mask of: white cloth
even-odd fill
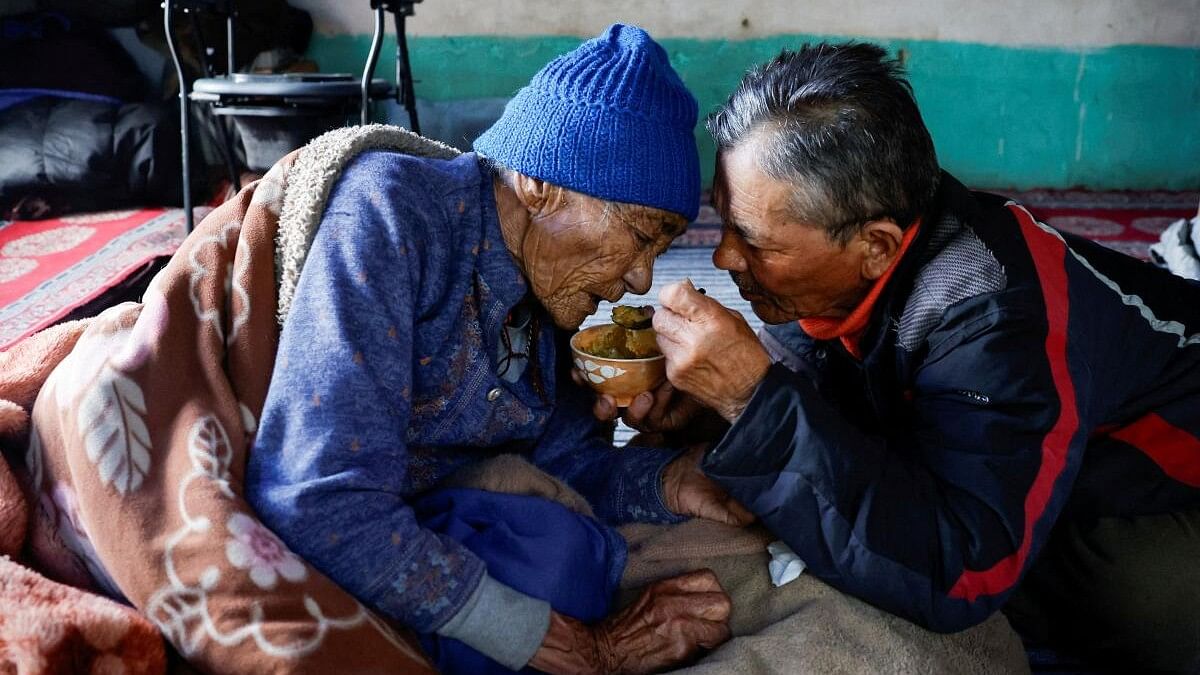
[[[1192,220],[1182,219],[1169,226],[1162,234],[1159,242],[1150,247],[1152,258],[1159,264],[1175,274],[1189,279],[1200,280],[1200,228],[1200,214]]]
[[[768,570],[774,587],[780,587],[797,578],[805,569],[806,565],[787,544],[780,540],[768,544],[767,551],[772,556],[768,564]]]

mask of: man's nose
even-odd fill
[[[721,239],[713,254],[713,263],[715,267],[728,271],[743,272],[747,270],[746,261],[739,251],[727,229],[722,234]]]
[[[647,293],[650,289],[652,285],[653,274],[651,262],[640,261],[635,264],[623,278],[624,283],[629,291],[634,294],[641,295]]]

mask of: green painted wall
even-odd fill
[[[1094,189],[1200,189],[1200,48],[1127,45],[1098,48],[1028,48],[920,40],[879,41],[903,59],[943,166],[970,185],[1019,188],[1081,186]],[[533,37],[410,37],[410,50],[418,98],[444,100],[510,96],[550,59],[579,45],[579,38],[558,36]],[[749,65],[771,58],[779,49],[833,36],[785,35],[744,41],[671,38],[661,40],[678,71],[699,100],[702,116],[723,101]],[[316,35],[308,53],[327,71],[359,71],[369,45],[369,35]],[[711,180],[713,144],[702,127],[696,129],[707,181]],[[387,40],[381,57],[379,75],[389,78],[395,53],[394,40]]]

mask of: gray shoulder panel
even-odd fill
[[[938,224],[935,239],[949,235],[949,240],[919,272],[914,283],[914,287],[898,323],[898,344],[907,351],[915,350],[940,322],[946,309],[957,302],[979,295],[1001,291],[1007,286],[1007,277],[1004,269],[980,239],[969,226],[944,221]],[[951,228],[958,230],[951,234]]]

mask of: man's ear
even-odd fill
[[[899,254],[903,242],[904,232],[893,220],[872,220],[865,224],[858,234],[858,238],[863,250],[861,275],[865,279],[873,281],[879,279],[891,265]]]
[[[519,200],[532,216],[546,216],[556,211],[566,203],[566,191],[561,187],[536,178],[517,173],[514,177],[513,189]]]

